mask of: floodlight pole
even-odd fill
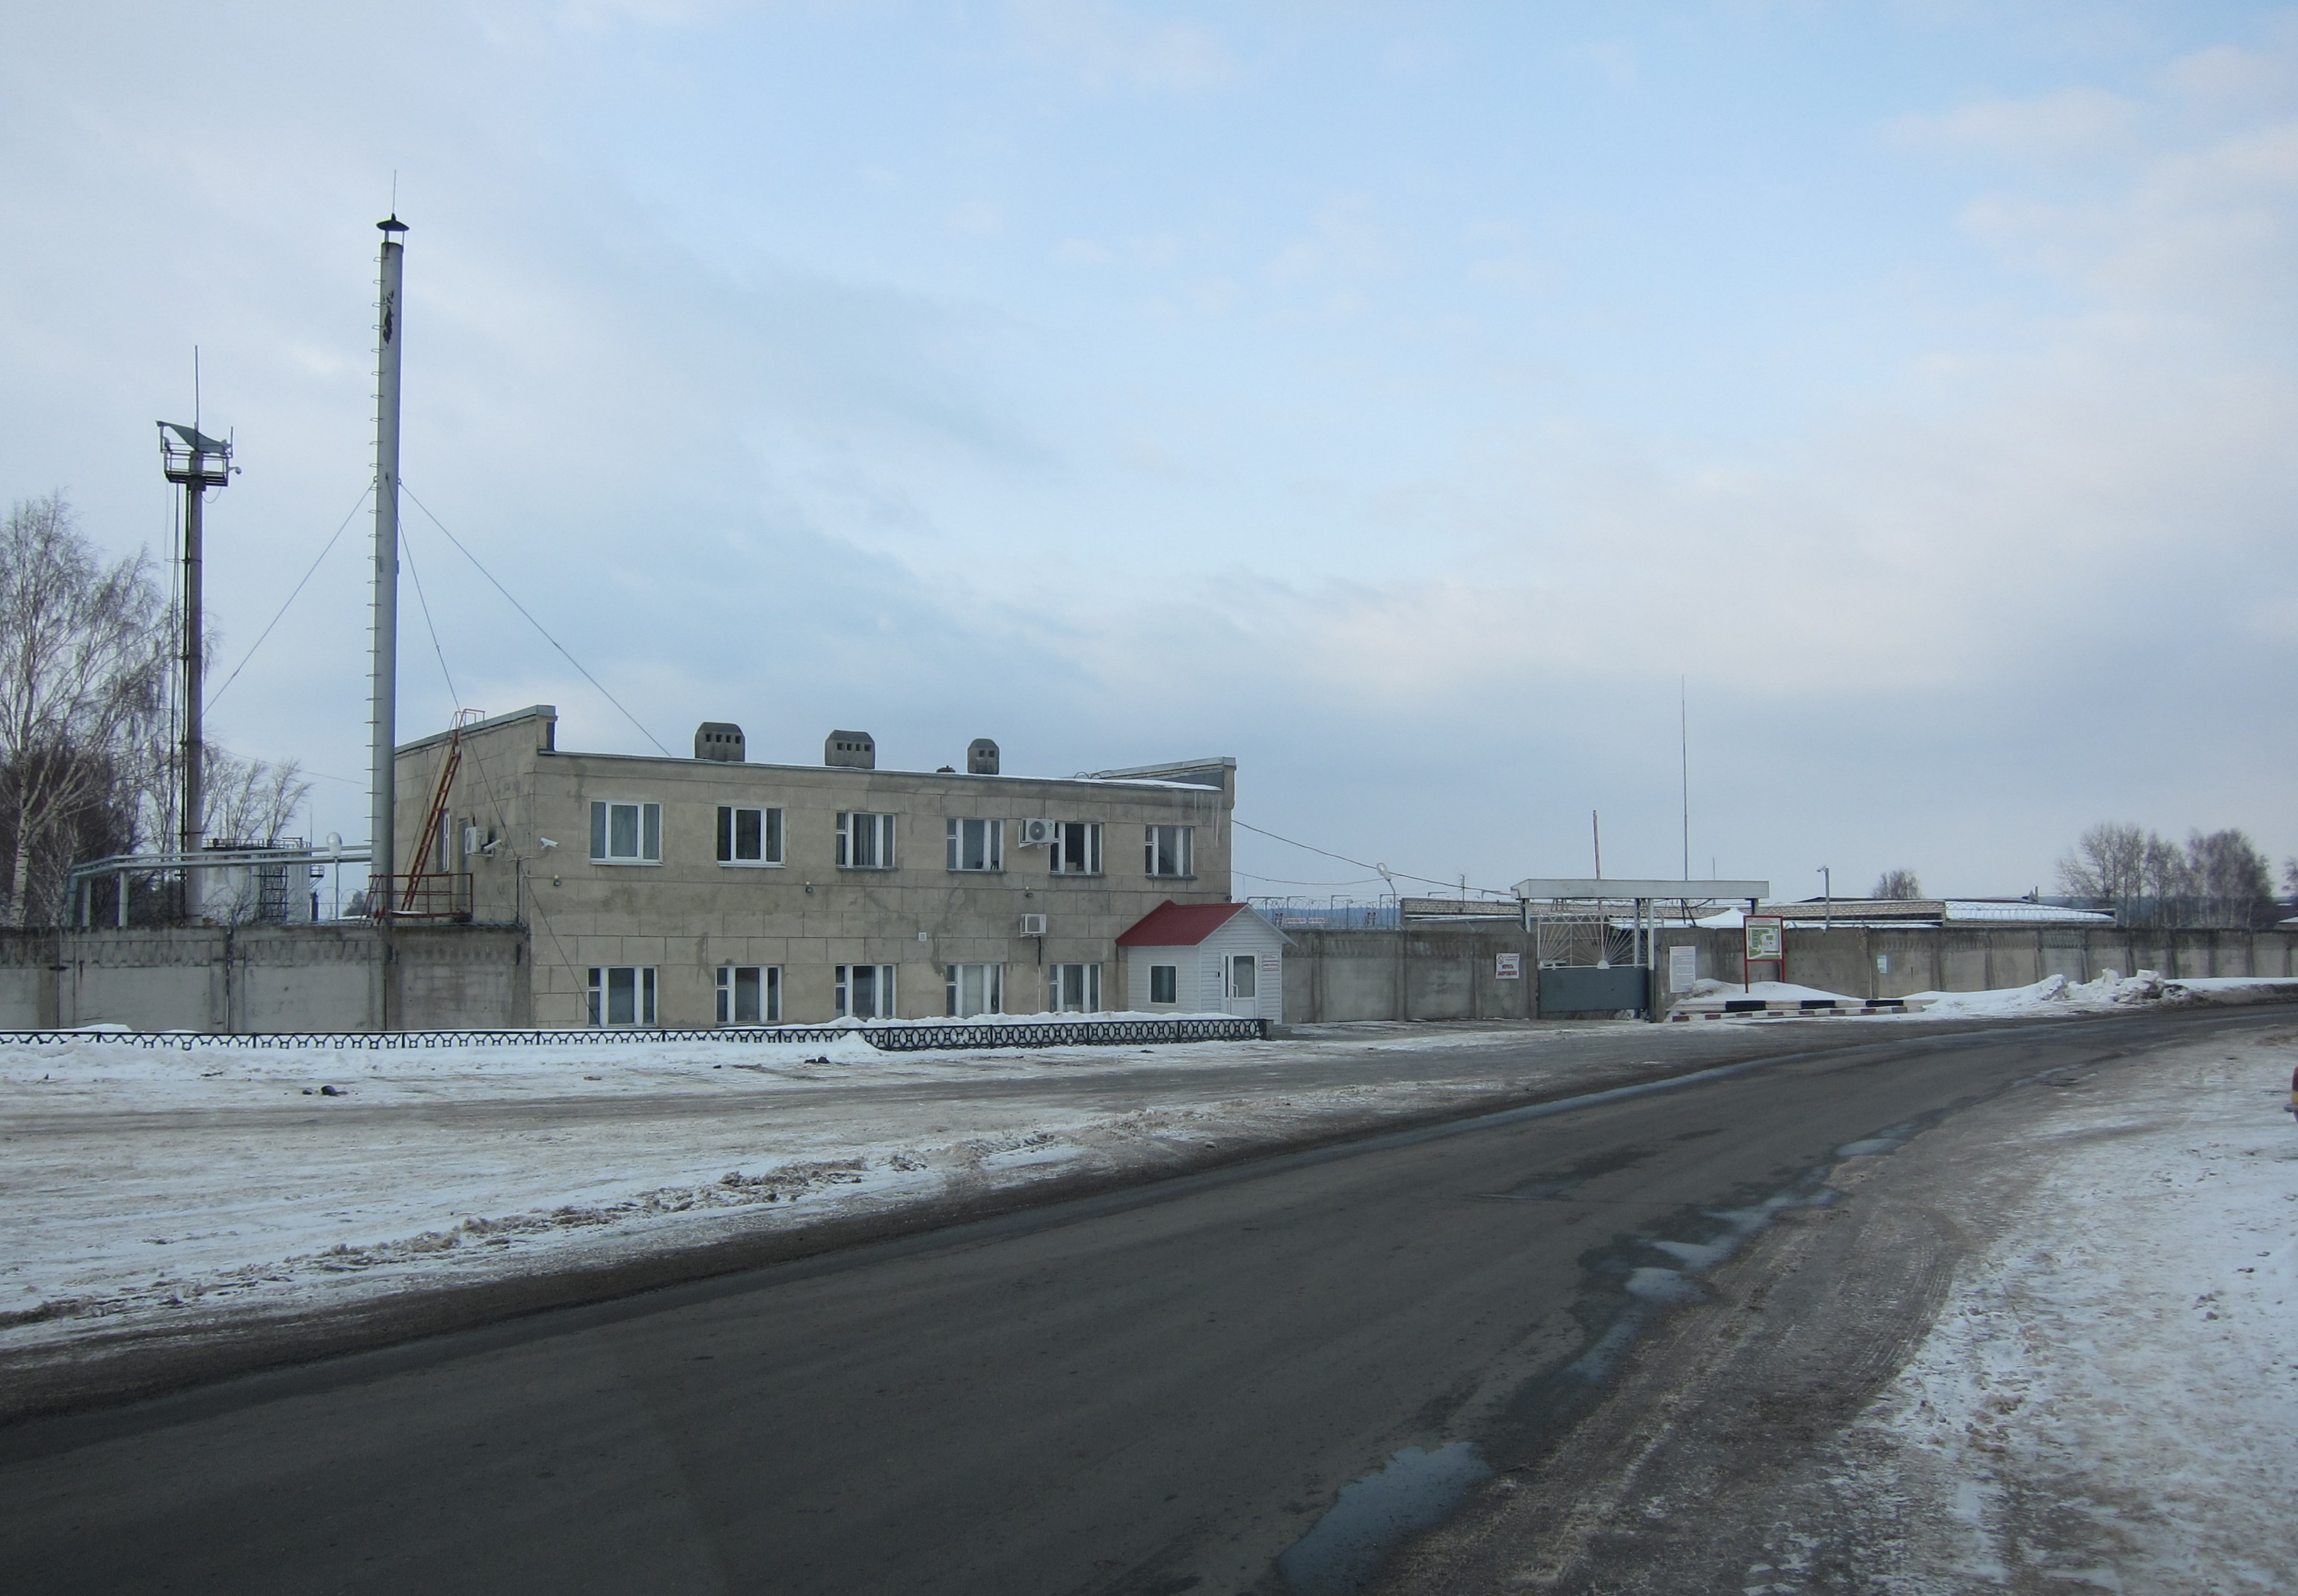
[[[195,473],[202,458],[194,452],[194,475],[185,484],[186,505],[182,565],[183,616],[181,661],[183,683],[182,761],[182,812],[179,817],[181,851],[189,856],[199,851],[203,839],[203,682],[202,634],[203,624],[203,485]],[[197,918],[197,872],[186,872],[184,911],[187,918]]]
[[[203,501],[206,490],[228,485],[231,444],[209,438],[200,431],[196,401],[193,425],[160,423],[165,476],[185,489],[186,500],[181,570],[183,599],[179,656],[183,719],[178,757],[181,810],[178,819],[178,851],[186,857],[198,854],[204,846],[203,634]],[[184,871],[182,914],[187,921],[199,918],[201,878],[197,870]],[[126,876],[121,876],[119,914],[124,925]]]
[[[370,913],[380,914],[393,906],[377,899],[378,892],[387,897],[394,870],[394,796],[396,649],[396,588],[399,522],[402,245],[400,236],[409,229],[394,215],[376,224],[384,236],[380,255],[373,575],[369,885]]]

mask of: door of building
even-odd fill
[[[1249,953],[1224,955],[1224,1008],[1227,1013],[1252,1018],[1259,1013],[1258,982],[1258,961],[1256,955]]]

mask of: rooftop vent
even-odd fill
[[[745,760],[745,738],[741,728],[732,723],[706,723],[699,724],[694,738],[694,756],[697,759],[739,763]]]
[[[977,738],[969,744],[966,756],[968,773],[994,775],[999,773],[999,748],[994,740],[985,738]]]
[[[825,765],[873,770],[875,766],[875,741],[866,732],[832,731],[825,741]]]

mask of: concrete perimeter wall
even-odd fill
[[[1927,990],[1968,991],[2029,985],[2056,973],[2081,982],[2111,969],[2125,976],[2145,968],[2172,977],[2259,975],[2298,978],[2298,933],[2268,930],[2147,930],[2099,926],[1790,930],[1786,934],[1786,972],[1759,964],[1757,980],[1780,979],[1856,997],[1897,997]],[[1377,930],[1286,930],[1294,945],[1285,958],[1285,1013],[1294,1023],[1370,1020],[1525,1019],[1539,1017],[1533,939],[1512,926]],[[1740,931],[1695,928],[1659,933],[1663,969],[1670,946],[1696,946],[1700,977],[1742,980]],[[1500,955],[1516,954],[1522,974],[1512,980],[1498,974]]]
[[[0,934],[0,1030],[59,1029],[108,1022],[136,1029],[245,1033],[495,1028],[532,1023],[526,931],[513,926],[376,927],[355,925],[10,931]]]

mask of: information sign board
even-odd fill
[[[1744,922],[1744,958],[1749,963],[1783,961],[1783,918],[1777,916],[1748,916]]]

